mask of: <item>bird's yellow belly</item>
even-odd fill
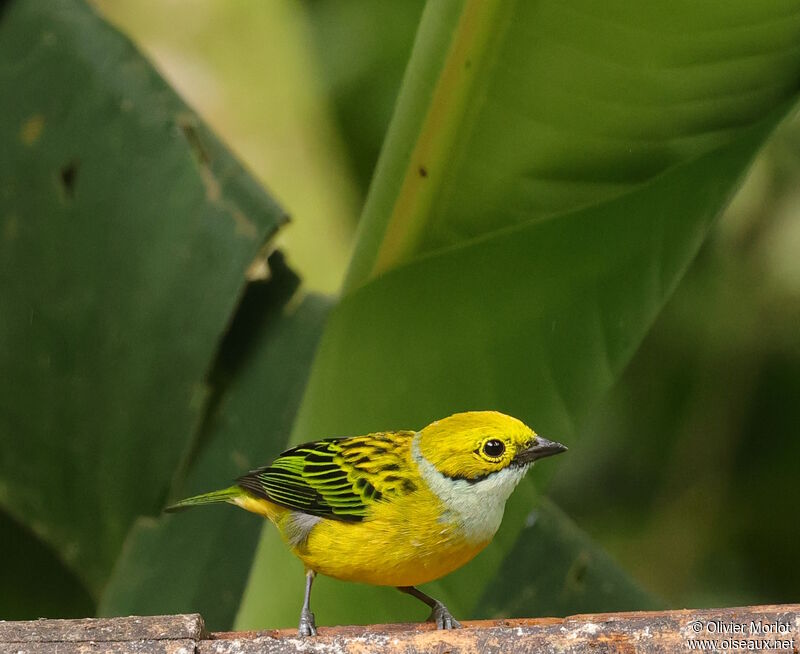
[[[415,520],[413,525],[399,521],[372,520],[356,523],[325,520],[318,524],[311,533],[305,546],[294,549],[296,554],[308,568],[334,578],[377,585],[410,586],[424,583],[440,578],[467,563],[485,547],[487,543],[471,543],[465,540],[457,526],[433,520],[421,523]]]
[[[432,496],[422,501],[420,497],[388,503],[377,503],[368,518],[360,522],[349,522],[327,519],[320,520],[311,530],[305,542],[291,548],[295,555],[302,560],[306,567],[324,575],[339,579],[376,585],[407,586],[421,584],[440,578],[467,563],[489,543],[490,539],[477,541],[465,539],[463,527],[457,521],[448,519],[452,514],[444,510],[440,502]],[[289,514],[289,510],[261,500],[258,512],[274,521],[285,540],[284,521]],[[256,507],[242,507],[252,510]]]

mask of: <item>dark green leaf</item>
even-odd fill
[[[540,498],[530,510],[514,547],[509,551],[496,575],[490,580],[477,605],[476,612],[482,617],[563,616],[576,613],[604,612],[663,608],[663,604],[650,596],[629,578],[624,571],[561,511],[550,501]]]
[[[263,244],[285,219],[280,210],[124,38],[104,23],[79,0],[19,1],[6,8],[0,27],[0,245],[0,504],[58,552],[96,595],[100,591],[135,516],[158,511],[182,452],[186,450],[203,410],[205,375],[244,284],[245,271]]]
[[[2,591],[0,595],[0,614],[3,620],[29,620],[44,617],[84,617],[94,613],[94,602],[83,584],[59,559],[57,555],[28,529],[0,511],[0,560],[2,564]]]
[[[281,311],[281,289],[269,290],[275,283],[274,277],[264,289],[250,289],[229,336],[230,348],[248,346],[232,358],[240,361],[230,385],[209,423],[204,446],[175,499],[227,486],[242,473],[271,461],[284,447],[309,373],[311,359],[330,303],[318,297],[309,297],[285,316]],[[100,605],[101,615],[201,612],[210,630],[230,630],[243,592],[263,522],[258,517],[231,506],[219,506],[184,512],[156,519],[143,517],[132,529]],[[252,338],[243,338],[243,330],[253,329]]]

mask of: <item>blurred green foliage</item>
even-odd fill
[[[84,617],[94,612],[95,602],[87,590],[70,570],[63,565],[56,554],[42,540],[4,512],[0,512],[0,555],[2,562],[2,592],[0,596],[0,615],[2,619],[13,620],[30,619],[37,616]]]
[[[791,120],[782,127],[762,153],[757,165],[608,399],[595,413],[573,466],[559,470],[551,489],[552,497],[647,586],[676,605],[706,606],[794,601],[800,573],[792,562],[800,527],[791,510],[798,498],[796,463],[800,458],[800,443],[796,437],[800,406],[796,401],[800,387],[800,272],[797,183],[800,177],[800,121]]]
[[[390,119],[424,4],[423,0],[372,0],[368,2],[361,0],[305,0],[306,16],[312,30],[314,49],[322,81],[330,98],[342,136],[342,143],[352,163],[356,180],[363,194],[368,187]]]
[[[490,11],[475,63],[476,87],[443,108],[452,133],[423,165],[436,192],[421,210],[398,212],[404,175],[421,167],[409,154],[427,115],[450,35],[459,33],[460,0],[430,2],[419,34],[422,1],[270,0],[257,6],[244,0],[94,0],[136,43],[292,214],[296,225],[278,239],[308,288],[335,291],[343,274],[359,202],[368,198],[348,288],[364,287],[334,309],[293,438],[395,425],[406,427],[477,402],[512,411],[574,445],[561,465],[537,470],[536,485],[519,488],[495,545],[462,573],[442,582],[435,591],[465,614],[522,615],[674,605],[711,605],[790,601],[800,579],[796,559],[799,443],[800,325],[800,122],[785,122],[618,381],[617,376],[673,288],[752,151],[798,91],[800,16],[792,2],[681,5],[680,10],[653,3],[530,2]],[[245,286],[244,269],[283,218],[273,203],[127,44],[72,0],[41,4],[17,0],[0,13],[0,30],[14,30],[0,75],[6,101],[0,174],[1,267],[0,342],[17,372],[0,385],[0,503],[12,516],[0,513],[0,618],[202,610],[212,627],[262,626],[294,621],[301,574],[268,530],[258,546],[259,521],[224,507],[166,519],[152,517],[163,499],[227,484],[236,473],[266,460],[287,442],[331,301],[297,292],[297,278],[274,255],[270,279]],[[24,355],[24,307],[48,317],[62,357],[81,333],[107,361],[108,324],[92,325],[79,300],[81,289],[123,301],[100,312],[119,320],[115,338],[141,339],[119,377],[98,374],[75,358],[62,366],[66,380],[91,379],[104,397],[137,396],[141,402],[105,401],[97,412],[64,396],[69,420],[37,391],[54,381]],[[387,591],[322,580],[315,589],[319,621],[416,618],[419,608]],[[236,205],[265,217],[256,237],[244,246],[216,223],[200,263],[173,249],[198,216],[216,215],[205,157],[225,179],[222,211]],[[205,337],[188,366],[173,359],[206,318]],[[393,228],[407,240],[389,248],[389,275],[371,279]],[[165,290],[135,273],[172,269],[177,283]],[[144,494],[132,494],[113,475],[140,481],[143,468],[153,475]],[[162,335],[163,349],[147,356],[149,329]],[[40,409],[36,419],[19,417],[22,397]],[[146,308],[152,287],[165,309],[160,315]],[[63,69],[56,92],[41,93],[50,76]],[[569,328],[553,337],[544,327],[565,318]],[[31,291],[36,278],[53,291],[43,300]],[[168,391],[194,389],[187,408]],[[103,274],[73,275],[77,259]],[[90,557],[85,544],[99,537],[105,545]],[[41,126],[32,106],[48,100]],[[66,195],[76,178],[79,210]],[[128,299],[143,321],[120,309]],[[38,432],[25,451],[15,441]],[[26,346],[43,347],[35,328]],[[71,463],[78,449],[89,472]],[[482,314],[499,297],[508,303]]]

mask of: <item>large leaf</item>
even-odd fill
[[[613,383],[682,274],[754,154],[795,95],[800,64],[798,7],[782,2],[685,5],[668,13],[658,5],[617,2],[599,12],[590,2],[489,3],[453,0],[427,4],[397,109],[369,195],[344,299],[327,326],[294,436],[297,440],[385,428],[418,427],[452,411],[490,407],[516,414],[547,435],[568,440],[584,414]],[[242,627],[294,621],[284,597],[275,595],[270,571],[292,569],[272,532],[266,530],[238,620]],[[463,613],[473,611],[478,592],[494,574],[527,513],[518,496],[511,504],[500,548],[491,548],[469,566],[435,585],[434,591]],[[384,618],[398,602],[384,592],[337,591],[335,600],[322,583],[314,593],[322,620],[359,621]],[[360,595],[370,608],[361,611],[353,599]]]
[[[677,163],[730,141],[741,128],[753,123],[783,99],[794,96],[800,70],[800,6],[793,0],[710,2],[672,4],[620,0],[599,4],[589,0],[547,0],[525,1],[443,0],[427,4],[397,107],[361,221],[359,240],[348,277],[348,289],[410,257],[509,225],[522,223],[597,202],[624,192]]]
[[[180,483],[175,498],[224,487],[241,474],[270,460],[284,447],[310,370],[310,364],[330,302],[311,296],[285,314],[280,311],[292,286],[284,280],[277,283],[274,275],[268,284],[258,284],[249,290],[223,348],[222,357],[228,359],[231,382],[208,424],[203,445],[185,483]],[[100,605],[100,615],[200,612],[210,630],[231,629],[257,543],[262,520],[228,505],[138,521],[130,533]]]
[[[44,617],[84,617],[93,613],[94,603],[81,581],[64,565],[58,556],[28,529],[0,511],[0,561],[4,562],[3,567],[2,590],[0,594],[0,614],[3,620],[26,620]]]
[[[302,3],[297,0],[270,0],[266,2],[227,2],[223,0],[193,0],[188,4],[158,0],[91,0],[109,20],[127,34],[151,57],[164,75],[233,150],[250,166],[256,178],[267,183],[272,194],[291,210],[294,225],[281,233],[281,244],[308,287],[328,293],[338,291],[348,261],[354,224],[364,189],[356,188],[322,81]],[[351,34],[335,43],[329,43],[327,54],[337,59],[353,45]],[[366,14],[374,2],[360,3]],[[361,96],[365,104],[372,105],[371,98]]]
[[[376,421],[420,427],[444,412],[490,405],[529,418],[533,427],[556,438],[567,432],[618,375],[699,247],[706,233],[767,134],[785,112],[785,106],[742,133],[737,141],[676,167],[624,196],[581,210],[511,228],[418,259],[389,272],[344,297],[328,322],[296,430],[300,434],[353,433],[376,427]]]
[[[295,431],[296,438],[364,432],[382,427],[419,427],[440,416],[460,410],[491,407],[522,417],[541,433],[569,442],[577,423],[617,377],[701,243],[709,227],[753,155],[783,109],[742,133],[735,142],[674,168],[648,184],[614,200],[544,221],[536,221],[420,259],[391,271],[345,297],[328,322]],[[271,529],[266,530],[239,617],[240,626],[291,623],[299,597],[287,603],[285,595],[276,593],[275,574],[283,581],[292,569],[300,593],[299,566],[291,563]],[[500,548],[492,546],[473,563],[436,584],[433,592],[446,599],[463,615],[471,613],[486,581],[494,577],[530,509],[521,502],[526,496],[518,491],[510,504]],[[385,591],[345,591],[338,584],[334,593],[325,582],[314,588],[319,617],[325,622],[397,618],[396,601]]]
[[[618,565],[589,538],[561,511],[552,502],[539,498],[534,500],[516,544],[506,557],[498,574],[490,581],[478,603],[477,612],[488,617],[522,617],[633,610],[664,608],[664,605],[647,594],[626,575]]]
[[[0,369],[0,502],[9,513],[49,544],[97,596],[135,516],[158,511],[182,452],[186,450],[203,410],[205,374],[243,286],[247,266],[284,219],[280,210],[125,40],[77,0],[19,1],[6,6],[0,24],[0,141]]]

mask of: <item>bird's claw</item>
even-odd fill
[[[436,603],[428,620],[428,622],[436,623],[437,629],[455,629],[463,627],[452,615],[444,604],[436,600]]]
[[[298,632],[301,637],[313,636],[317,635],[317,631],[315,623],[315,617],[312,611],[304,609],[301,613]]]

